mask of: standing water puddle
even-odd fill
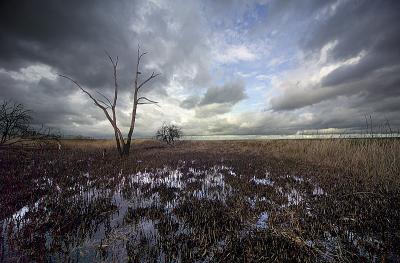
[[[44,180],[52,192],[32,205],[24,207],[2,222],[1,254],[0,261],[9,261],[29,259],[56,261],[127,261],[150,262],[154,260],[161,262],[178,262],[196,258],[210,261],[230,243],[229,239],[239,238],[243,234],[252,235],[252,231],[269,231],[269,222],[271,214],[300,205],[309,197],[326,195],[325,191],[317,185],[312,185],[312,190],[308,195],[298,186],[307,183],[302,177],[293,177],[295,184],[288,188],[274,180],[266,173],[264,178],[238,175],[233,168],[222,165],[216,165],[208,168],[182,162],[176,168],[146,169],[130,175],[123,175],[122,170],[116,178],[109,178],[109,184],[99,186],[95,176],[84,172],[82,182],[55,182],[49,179]],[[235,180],[242,183],[240,187],[234,184]],[[310,240],[309,244],[317,243]]]

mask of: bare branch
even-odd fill
[[[110,103],[111,108],[114,108],[116,105],[118,93],[117,73],[117,68],[119,59],[118,56],[116,58],[114,63],[114,61],[107,51],[105,51],[106,54],[111,62],[113,67],[114,85],[114,96],[113,103],[112,103],[107,99]]]
[[[175,125],[169,124],[171,125],[167,125],[166,123],[162,123],[164,124],[157,130],[155,138],[159,140],[165,142],[169,145],[173,145],[176,139],[180,139],[183,135],[181,128]]]
[[[104,95],[98,91],[96,91],[98,94],[105,98],[108,102],[110,107],[112,107],[112,104],[110,100]],[[107,104],[103,102],[104,104],[109,105]],[[99,99],[98,101],[100,101]]]
[[[151,76],[148,78],[137,87],[137,91],[138,90],[142,87],[148,82],[152,79],[158,76],[159,75],[160,75],[159,73],[155,74],[155,72],[152,72]]]
[[[147,54],[147,52],[140,53],[140,46],[138,43],[138,48],[137,52],[138,60],[137,64],[139,65],[140,61],[143,56]],[[137,70],[138,72],[138,67]]]
[[[110,107],[108,104],[101,100],[97,100],[100,101],[98,102],[104,104],[105,108],[107,109],[111,108]]]
[[[140,100],[144,100],[149,101],[145,103],[147,104],[156,104],[159,102],[151,100],[145,97],[141,97],[139,98],[138,98],[136,102],[139,104]],[[144,103],[140,103],[143,104],[144,104]]]
[[[104,51],[105,53],[109,59],[111,61],[112,65],[116,67],[118,64],[118,55],[116,58],[114,63],[114,61],[110,54],[105,50]]]
[[[140,53],[140,46],[138,43],[137,58],[137,62],[135,78],[135,91],[137,92],[140,88],[140,86],[144,86],[140,84],[138,88],[138,82],[139,74],[141,74],[140,70],[139,72],[140,61],[143,56],[147,54],[147,52]],[[154,71],[153,74],[151,75],[154,75]]]
[[[129,151],[131,143],[133,131],[135,127],[136,113],[138,104],[154,104],[157,106],[158,102],[147,98],[138,96],[139,89],[151,80],[159,75],[154,72],[145,80],[139,84],[140,64],[142,57],[148,53],[140,51],[140,45],[138,45],[137,54],[137,62],[134,81],[133,88],[133,100],[131,120],[129,131],[125,140],[117,124],[116,107],[118,95],[117,67],[119,59],[118,56],[114,58],[106,51],[105,52],[113,67],[114,87],[114,98],[111,100],[100,92],[96,91],[103,99],[101,100],[94,97],[90,92],[86,90],[75,80],[65,75],[58,75],[71,81],[93,101],[95,105],[102,109],[107,119],[114,129],[114,133],[118,151],[119,151],[120,155],[129,155]]]
[[[104,111],[106,111],[106,108],[100,104],[99,103],[92,95],[81,86],[78,82],[71,78],[67,76],[59,74],[60,77],[63,77],[71,81],[72,82],[78,87],[86,94],[92,99],[96,106],[97,106],[103,110]]]
[[[112,103],[113,108],[115,108],[117,101],[118,93],[118,89],[117,74],[117,70],[118,58],[117,56],[117,61],[113,69],[114,81],[114,96],[113,105]]]
[[[157,104],[151,103],[142,102],[140,103],[136,103],[139,105],[154,105],[160,108],[161,108],[161,106]]]
[[[139,57],[139,62],[140,60],[143,56],[147,54],[147,52],[142,52],[144,53],[141,53]]]
[[[104,50],[105,53],[113,65],[114,65],[114,62],[111,56],[107,51],[108,50]]]
[[[85,93],[94,101],[95,105],[102,109],[107,118],[113,127],[116,132],[117,130],[118,135],[122,142],[124,141],[123,138],[122,134],[118,127],[117,126],[116,122],[113,120],[107,111],[107,108],[101,105],[89,92],[82,88],[78,82],[67,76],[62,75],[58,75],[60,76],[70,80],[71,81],[77,86]]]
[[[16,144],[22,145],[25,143],[33,144],[31,143],[45,143],[52,140],[57,140],[61,136],[53,133],[50,128],[45,128],[42,124],[42,128],[38,130],[34,129],[30,126],[31,116],[28,114],[32,111],[25,110],[23,104],[13,103],[12,105],[10,101],[4,101],[0,106],[0,147],[6,146],[7,147]]]

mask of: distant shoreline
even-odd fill
[[[291,140],[314,139],[363,139],[386,138],[400,138],[400,134],[396,133],[388,134],[364,134],[356,133],[350,134],[303,134],[281,135],[184,135],[180,140],[187,141],[207,141],[244,140]],[[64,140],[113,140],[113,137],[105,138],[81,137],[75,137],[69,136],[61,138]],[[153,140],[153,137],[134,137],[134,139],[141,140]]]

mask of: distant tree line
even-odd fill
[[[61,135],[54,133],[54,131],[49,128],[43,126],[37,130],[31,126],[32,116],[31,117],[32,112],[24,107],[23,104],[18,103],[10,100],[4,100],[0,106],[0,133],[1,137],[0,142],[0,146],[23,145],[35,143],[44,143],[49,141],[58,140]]]

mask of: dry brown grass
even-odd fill
[[[99,149],[104,149],[111,150],[116,147],[115,140],[109,139],[63,139],[65,140],[61,140],[61,142],[64,147],[73,148],[77,148],[81,150],[87,150],[89,151]],[[139,139],[141,140],[135,140],[134,143],[133,147],[140,145],[147,142],[153,142],[153,140],[143,139]]]
[[[400,182],[399,178],[400,172],[400,140],[396,138],[376,139],[334,139],[274,140],[194,141],[180,141],[173,148],[157,141],[151,140],[135,140],[132,145],[133,149],[130,157],[126,161],[132,158],[145,159],[154,159],[156,164],[158,158],[164,159],[168,155],[175,157],[189,155],[208,155],[220,159],[232,154],[245,157],[257,156],[262,159],[272,159],[283,162],[283,165],[288,165],[287,161],[302,164],[333,169],[342,174],[346,174],[351,185],[355,187],[364,191],[374,191],[378,189],[382,192],[392,191],[396,192],[400,191]],[[89,151],[98,151],[106,149],[108,154],[116,153],[114,140],[63,140],[63,145],[70,149],[79,149],[84,152]]]
[[[335,139],[313,140],[260,140],[238,141],[182,141],[178,143],[177,147],[166,147],[165,145],[153,140],[135,140],[133,144],[134,151],[133,155],[138,154],[138,151],[153,149],[164,152],[169,151],[177,153],[188,152],[199,152],[219,154],[231,153],[257,155],[261,154],[270,157],[288,159],[330,167],[343,169],[344,171],[363,175],[368,177],[373,176],[383,177],[387,178],[390,175],[400,175],[400,139],[390,138],[392,139]],[[63,140],[62,143],[65,147],[70,147],[85,150],[106,149],[111,152],[116,143],[112,140]]]
[[[77,148],[82,149],[91,150],[114,147],[115,143],[116,142],[112,140],[100,139],[95,139],[91,140],[87,139],[65,139],[61,141],[61,142],[64,147],[73,148]]]
[[[127,225],[139,220],[161,220],[158,229],[166,232],[160,244],[173,255],[173,250],[179,242],[189,258],[193,259],[190,249],[181,244],[191,244],[198,249],[195,256],[199,259],[211,253],[223,262],[234,262],[246,258],[250,261],[269,261],[315,262],[314,257],[324,259],[326,254],[334,262],[363,262],[376,256],[393,261],[397,258],[400,241],[400,196],[399,171],[400,141],[396,139],[335,139],[331,140],[280,140],[224,141],[182,141],[171,147],[153,140],[135,140],[130,156],[121,158],[116,151],[113,140],[64,140],[62,151],[57,148],[0,151],[0,203],[4,204],[0,212],[0,219],[9,217],[23,207],[42,199],[47,201],[40,203],[47,209],[38,208],[35,214],[28,214],[33,225],[19,232],[14,238],[40,258],[43,252],[34,244],[45,244],[38,242],[24,244],[38,233],[38,229],[45,229],[56,237],[80,238],[74,234],[77,228],[90,233],[96,222],[105,221],[116,209],[109,194],[124,185],[125,198],[134,201],[138,198],[148,198],[157,193],[163,205],[178,196],[182,202],[172,211],[195,229],[194,235],[182,236],[180,241],[173,238],[176,224],[153,208],[132,210],[133,214],[127,212]],[[183,190],[172,187],[156,187],[152,189],[149,183],[120,184],[138,172],[149,171],[165,167],[180,167],[183,181],[195,176],[189,170],[189,166],[198,170],[209,169],[221,164],[232,169],[238,176],[224,175],[226,184],[234,190],[226,202],[198,202],[189,195],[202,188],[202,184],[191,184]],[[245,237],[237,234],[245,222],[256,223],[259,213],[269,211],[268,229],[253,231]],[[297,199],[299,204],[289,205],[289,198],[285,194],[296,188],[304,199]],[[274,186],[254,184],[253,178],[266,178],[266,171]],[[134,259],[138,248],[144,247],[126,243],[127,253]],[[92,200],[81,193],[83,188],[83,193],[90,195],[93,189],[101,189],[100,198]],[[222,251],[210,250],[222,239],[228,240]],[[367,242],[361,245],[371,255],[363,255],[354,241]],[[314,183],[324,190],[325,194],[314,194]],[[207,190],[219,195],[223,192],[223,188],[214,187]],[[265,197],[266,201],[257,201],[253,208],[249,206],[249,199],[254,200]],[[50,210],[52,218],[51,224],[43,225],[47,217]],[[71,202],[70,197],[80,197],[85,201]],[[147,193],[143,197],[137,196],[139,187],[141,193]],[[242,223],[233,223],[239,218]],[[369,240],[378,240],[373,245]],[[33,218],[45,218],[40,221]],[[103,149],[107,149],[105,157]]]
[[[387,179],[400,174],[400,140],[396,139],[335,139],[331,140],[302,140],[270,141],[261,143],[268,148],[272,155],[278,158],[289,158],[335,168],[339,168],[351,173],[363,175],[367,177],[384,177]]]

